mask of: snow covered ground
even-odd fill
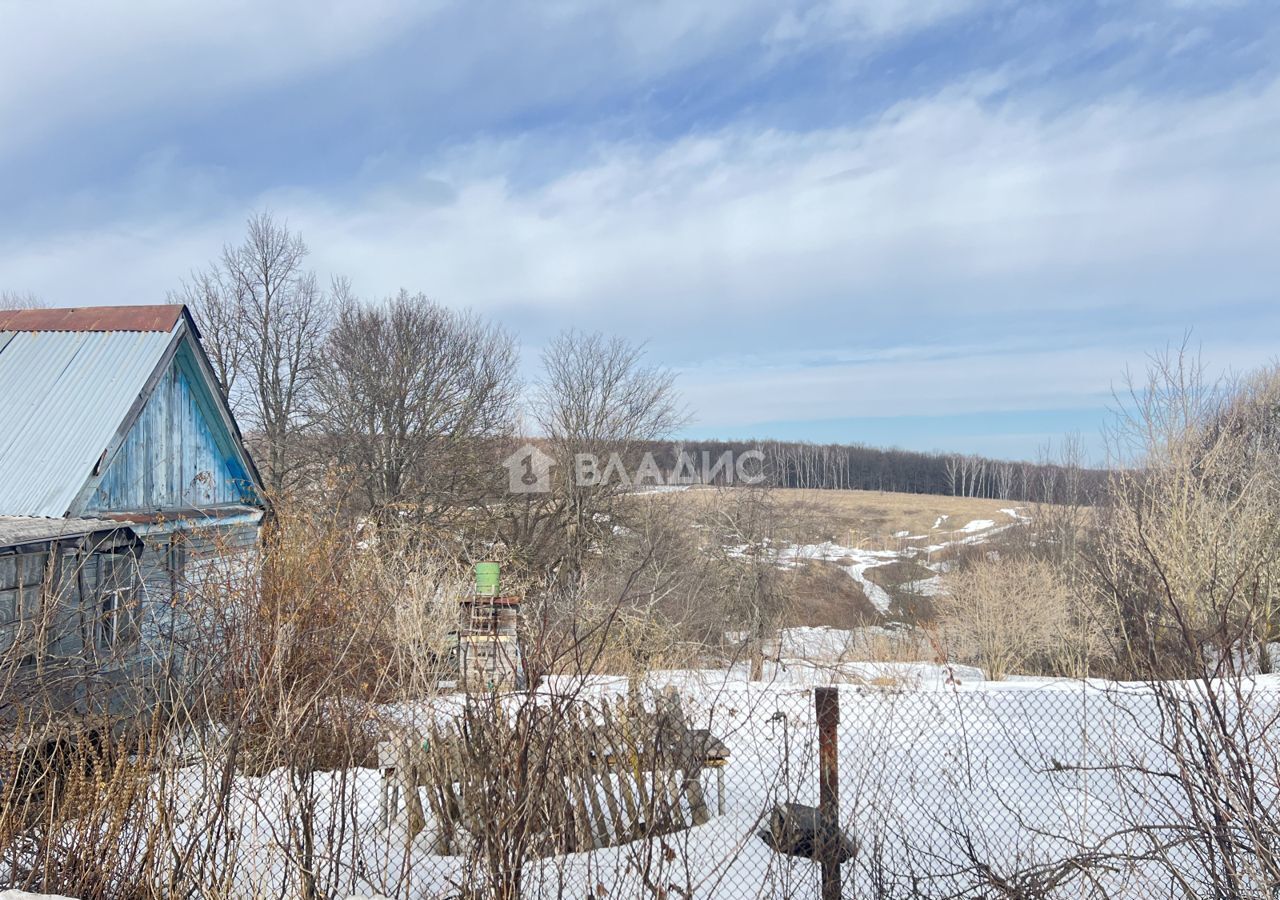
[[[1106,768],[1116,762],[1158,766],[1166,755],[1154,740],[1162,719],[1153,697],[1143,685],[1044,679],[989,684],[976,672],[958,680],[941,668],[918,665],[920,680],[914,689],[884,689],[842,684],[839,737],[841,822],[860,845],[859,857],[844,867],[845,896],[872,896],[875,880],[896,871],[906,884],[915,879],[933,895],[954,895],[974,886],[976,865],[1007,873],[1070,856],[1082,847],[1101,847],[1111,853],[1141,855],[1145,838],[1125,831],[1136,822],[1158,829],[1179,826],[1186,817],[1181,795],[1157,778],[1121,777]],[[810,861],[777,856],[755,836],[767,808],[775,801],[817,802],[816,735],[811,685],[832,681],[832,670],[791,668],[770,670],[764,683],[747,682],[741,670],[653,673],[648,687],[677,686],[698,720],[724,739],[733,753],[727,773],[728,806],[725,815],[668,843],[674,855],[665,876],[695,897],[816,896],[816,866]],[[611,849],[572,860],[555,873],[574,886],[604,885],[607,896],[636,896],[625,872],[625,852]],[[1119,865],[1098,873],[1109,896],[1166,896],[1168,874],[1153,867]],[[1257,683],[1259,703],[1275,708],[1280,697],[1280,679],[1266,678]],[[1080,896],[1078,884],[1063,889],[1065,896]]]
[[[850,630],[810,627],[785,629],[767,646],[763,680],[751,681],[747,667],[649,672],[636,687],[649,697],[675,689],[693,725],[710,729],[730,750],[723,776],[725,811],[704,824],[658,838],[529,862],[524,871],[524,896],[551,897],[817,898],[818,866],[810,860],[778,855],[758,835],[774,803],[818,802],[815,686],[835,686],[841,699],[838,738],[840,824],[858,845],[857,856],[842,868],[845,896],[980,896],[991,887],[986,879],[1052,867],[1080,853],[1102,853],[1110,862],[1087,874],[1102,896],[1167,896],[1169,874],[1149,859],[1148,835],[1179,828],[1189,819],[1186,800],[1169,780],[1144,774],[1169,762],[1157,738],[1166,722],[1152,692],[1141,684],[1032,678],[990,683],[977,668],[917,662],[869,661],[886,645],[919,641],[919,633],[907,627],[872,626]],[[313,794],[320,847],[314,869],[325,894],[338,897],[454,898],[471,878],[466,857],[433,853],[434,823],[406,844],[403,813],[388,828],[379,811],[384,776],[374,768],[318,772],[301,786]],[[284,769],[236,778],[229,808],[234,894],[247,897],[296,895],[294,849],[298,838],[299,780]],[[1008,509],[1009,522],[974,521],[934,536],[901,536],[907,545],[897,550],[870,550],[830,543],[784,548],[782,565],[813,558],[842,566],[881,611],[889,609],[889,595],[865,576],[869,568],[986,538],[1025,519],[1019,510]],[[220,770],[195,766],[166,776],[178,833],[203,828],[202,807]],[[453,694],[380,708],[374,716],[385,727],[418,729],[459,716],[464,698]],[[551,678],[540,688],[543,697],[575,695],[590,709],[633,689],[626,676],[598,676],[587,679]],[[1280,712],[1280,676],[1260,676],[1251,684],[1261,709]],[[1084,896],[1083,870],[1069,866],[1055,896]],[[923,594],[940,586],[937,576],[914,583]],[[708,797],[715,797],[715,775],[703,773]],[[1197,866],[1190,849],[1177,851],[1191,871]],[[34,896],[2,891],[0,900],[30,900]]]
[[[781,549],[778,554],[779,564],[792,565],[805,560],[819,560],[837,564],[857,582],[870,602],[882,613],[888,612],[893,599],[884,589],[867,578],[865,573],[868,568],[886,564],[901,558],[900,552],[892,550],[868,550],[840,545],[832,542],[826,542],[819,544],[793,545]]]
[[[792,630],[782,638],[783,650],[839,659],[827,666],[795,656],[767,665],[764,681],[749,681],[746,669],[651,671],[641,685],[646,693],[677,690],[694,725],[709,728],[731,751],[725,778],[725,811],[706,824],[657,839],[530,862],[525,869],[526,897],[639,897],[662,893],[699,898],[817,897],[817,866],[810,860],[779,856],[757,836],[774,802],[817,803],[818,787],[813,685],[835,684],[840,695],[838,746],[841,824],[858,845],[858,855],[842,868],[846,896],[871,896],[886,880],[930,896],[957,896],[976,889],[980,872],[1013,873],[1092,849],[1138,856],[1145,838],[1129,827],[1174,828],[1186,820],[1186,806],[1176,788],[1162,779],[1119,775],[1108,767],[1123,762],[1156,769],[1167,760],[1156,740],[1162,720],[1153,696],[1143,685],[1030,678],[993,684],[971,669],[914,664],[870,663],[846,659],[831,629]],[[388,830],[379,823],[380,773],[372,768],[314,774],[321,851],[317,872],[333,896],[439,898],[455,895],[468,877],[465,858],[432,853],[432,826],[406,847],[401,818]],[[289,868],[288,839],[297,839],[297,782],[281,770],[237,779],[231,810],[237,889],[244,896],[281,896],[282,874]],[[1168,876],[1150,863],[1114,864],[1092,873],[1109,897],[1167,896]],[[546,695],[575,693],[588,705],[628,692],[624,677],[594,677],[586,682],[553,678],[542,688]],[[178,827],[199,828],[198,806],[210,776],[195,768],[180,772],[169,788],[190,797]],[[405,723],[457,715],[461,700],[452,696],[403,705],[395,711]],[[1280,678],[1265,676],[1253,684],[1260,704],[1280,709]],[[1067,881],[1060,895],[1081,896],[1080,883]],[[714,797],[714,776],[706,774],[707,794]]]
[[[816,736],[812,685],[836,682],[840,693],[839,762],[842,825],[859,844],[859,856],[844,867],[845,896],[870,896],[877,880],[892,876],[942,896],[973,888],[976,864],[1009,873],[1074,854],[1081,846],[1140,853],[1140,838],[1114,837],[1136,821],[1159,828],[1177,824],[1183,815],[1177,792],[1141,779],[1138,785],[1105,770],[1112,762],[1138,760],[1155,766],[1163,753],[1152,740],[1161,719],[1151,695],[1140,685],[1041,679],[989,684],[979,673],[912,664],[917,679],[911,687],[886,689],[840,682],[847,674],[869,674],[877,664],[852,662],[835,667],[769,666],[764,682],[749,682],[744,669],[656,672],[646,678],[646,690],[678,689],[694,721],[723,739],[732,752],[726,778],[726,810],[707,824],[661,839],[658,854],[643,842],[538,862],[527,873],[528,896],[631,897],[647,893],[636,868],[648,866],[648,878],[673,892],[694,897],[817,897],[817,867],[812,861],[776,855],[756,835],[774,802],[817,803]],[[429,896],[463,877],[460,859],[433,856],[415,846],[408,895]],[[1167,876],[1139,865],[1100,872],[1110,896],[1160,896]],[[598,679],[590,688],[601,696],[626,690],[624,679]],[[1280,681],[1266,678],[1260,687],[1270,700],[1280,696]]]

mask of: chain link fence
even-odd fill
[[[722,672],[680,671],[635,678],[552,678],[530,692],[443,695],[378,705],[333,704],[291,743],[269,746],[241,722],[172,728],[114,745],[103,736],[6,752],[0,835],[0,884],[49,891],[74,886],[75,896],[512,898],[1051,897],[1273,896],[1278,760],[1271,737],[1280,694],[1265,680],[1141,685],[1074,682],[813,686],[748,680]],[[825,696],[829,706],[820,728],[814,700]]]

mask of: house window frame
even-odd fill
[[[91,603],[94,611],[93,636],[92,644],[96,650],[108,652],[120,649],[132,644],[134,635],[132,616],[139,600],[140,580],[135,560],[130,553],[117,550],[95,552],[95,584],[92,598],[85,598],[82,602]]]
[[[0,660],[11,659],[23,667],[34,665],[39,658],[84,653],[91,657],[118,652],[137,643],[137,618],[142,585],[136,555],[121,547],[97,550],[54,542],[38,550],[23,548],[0,554]],[[79,633],[71,646],[63,646],[67,628]]]

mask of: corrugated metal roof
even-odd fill
[[[66,515],[103,451],[107,448],[173,338],[169,331],[16,331],[0,332],[0,514],[60,517]]]
[[[121,523],[107,519],[75,518],[70,519],[0,515],[0,549],[65,538],[77,537],[100,532],[119,532],[129,535],[133,530]]]

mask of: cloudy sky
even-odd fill
[[[652,357],[677,369],[695,435],[811,438],[1030,457],[1045,440],[1078,429],[1090,444],[1125,368],[1189,332],[1212,367],[1242,369],[1272,360],[1280,327],[1280,15],[1269,0],[1056,0],[634,0],[624,3],[415,0],[80,3],[0,0],[0,286],[62,305],[155,302],[242,232],[246,215],[266,208],[303,233],[320,274],[347,274],[360,295],[380,299],[402,286],[500,319],[519,334],[529,360],[551,333],[569,325],[647,340]]]

